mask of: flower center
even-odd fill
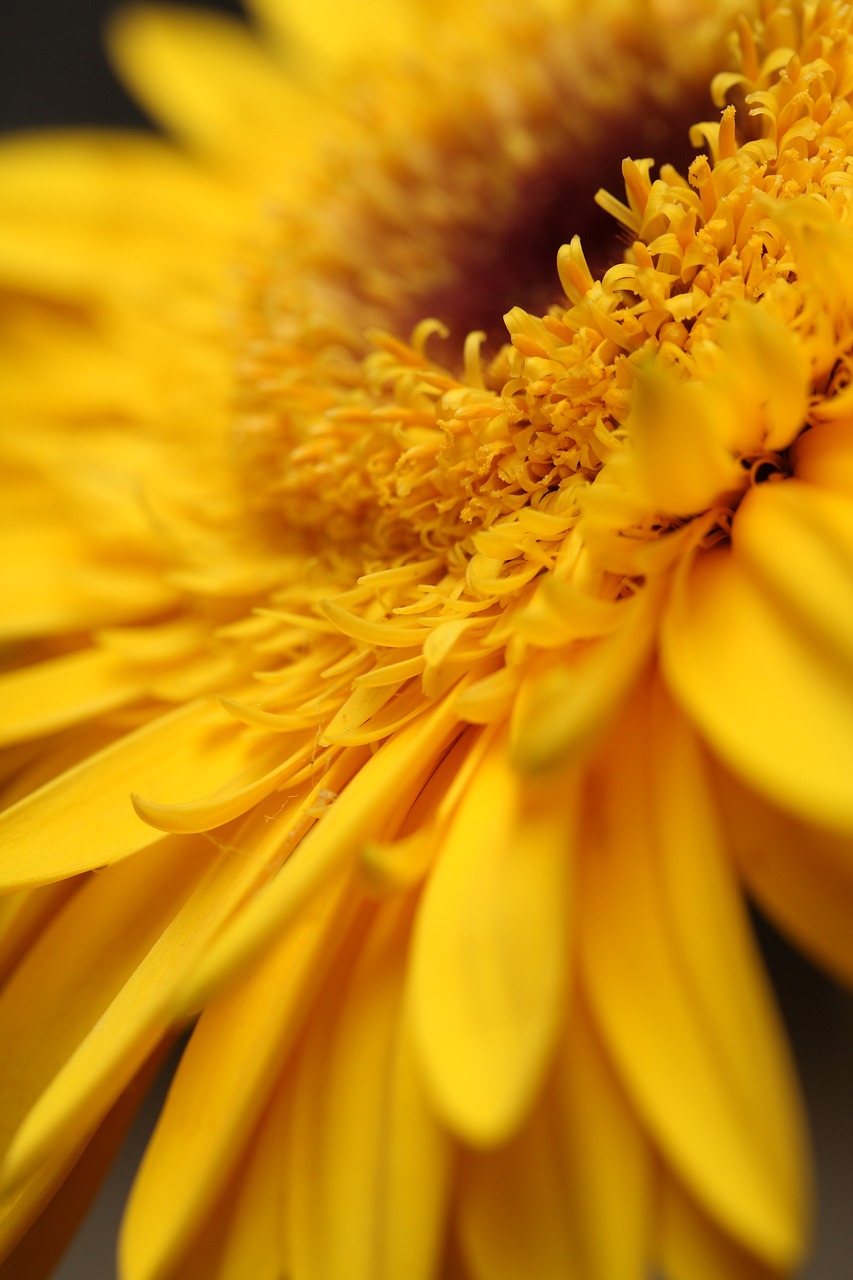
[[[320,543],[370,542],[397,549],[413,538],[449,546],[468,526],[514,511],[535,493],[553,488],[581,459],[526,456],[509,440],[507,413],[488,406],[485,391],[501,388],[509,372],[503,316],[512,307],[545,312],[560,296],[555,264],[558,246],[579,232],[592,270],[601,271],[621,259],[625,246],[609,214],[594,203],[596,190],[620,187],[623,156],[656,154],[669,160],[691,156],[688,137],[690,123],[707,110],[707,65],[716,47],[671,16],[657,28],[617,2],[567,21],[521,6],[496,7],[493,27],[475,40],[449,27],[437,33],[433,48],[378,78],[362,77],[347,85],[336,142],[304,179],[304,188],[271,222],[268,237],[249,276],[237,442],[254,503]],[[380,342],[381,357],[363,362],[371,349],[366,334],[410,335],[424,317],[435,317],[449,330],[450,340],[439,353],[434,339],[429,351],[440,363],[415,387],[415,366],[423,362],[424,329],[415,343],[420,358],[398,343]],[[488,420],[484,433],[441,425],[449,413],[435,410],[439,397],[455,394],[462,421]],[[483,375],[471,343],[462,357],[465,334],[484,334],[482,352],[492,363]],[[514,475],[495,478],[492,462],[504,456]],[[441,475],[435,478],[432,458],[443,451]]]

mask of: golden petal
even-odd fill
[[[853,681],[836,664],[827,661],[825,647],[802,627],[799,617],[764,593],[747,559],[732,546],[697,554],[680,572],[663,619],[661,638],[662,670],[675,696],[721,758],[768,799],[818,825],[853,831],[853,731]],[[801,546],[805,560],[818,573],[822,572],[805,541]]]
[[[537,786],[520,778],[510,765],[502,740],[488,752],[467,787],[445,835],[418,916],[412,960],[412,1015],[415,1040],[431,1096],[442,1118],[468,1142],[492,1146],[505,1140],[522,1122],[542,1082],[561,1027],[570,953],[568,944],[573,872],[572,808],[574,789],[571,779],[554,786]]]
[[[143,101],[165,125],[186,138],[215,161],[250,176],[252,182],[279,169],[283,161],[282,130],[288,138],[287,150],[298,152],[311,111],[310,100],[279,71],[244,25],[226,15],[140,3],[126,8],[113,21],[109,31],[111,52],[123,74]]]
[[[695,750],[671,719],[666,740],[658,746],[641,699],[636,701],[631,719],[608,744],[601,788],[594,796],[590,835],[595,842],[583,859],[579,921],[582,974],[607,1046],[636,1105],[669,1160],[713,1216],[773,1265],[786,1269],[800,1260],[806,1239],[805,1161],[796,1096],[777,1021],[749,941],[734,877],[720,843]],[[671,794],[668,771],[678,767],[683,790]],[[755,1042],[762,1066],[755,1067],[750,1046]]]
[[[430,1280],[441,1257],[448,1194],[451,1144],[429,1106],[402,1016],[406,955],[413,902],[405,897],[383,903],[368,926],[368,933],[346,976],[324,995],[323,1006],[310,1031],[294,1087],[292,1144],[289,1154],[289,1230],[295,1274],[336,1277],[346,1280],[394,1280],[402,1276]],[[329,1222],[337,1223],[334,1232],[324,1228]]]
[[[276,1076],[300,1030],[320,986],[348,932],[355,906],[350,882],[337,881],[318,903],[317,908],[271,949],[251,975],[204,1011],[182,1058],[172,1087],[137,1177],[123,1225],[120,1247],[123,1273],[131,1280],[158,1276],[175,1263],[213,1209],[223,1185],[239,1161],[275,1084]]]

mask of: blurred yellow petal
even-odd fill
[[[595,824],[597,845],[583,861],[583,910],[579,918],[583,974],[608,1046],[628,1088],[663,1150],[695,1193],[729,1229],[780,1269],[797,1263],[804,1241],[803,1154],[791,1077],[774,1014],[747,940],[742,908],[710,808],[698,758],[676,720],[654,726],[661,740],[644,761],[643,745],[648,729],[642,701],[638,699],[632,721],[610,745]],[[669,772],[677,767],[688,790],[669,792]],[[743,1054],[743,1044],[755,1042],[761,1066]],[[690,850],[690,866],[684,866],[683,849]]]
[[[278,1065],[294,1042],[319,987],[345,936],[352,909],[350,885],[336,883],[315,912],[275,946],[248,978],[206,1009],[186,1049],[134,1187],[123,1227],[121,1243],[123,1273],[131,1280],[157,1275],[177,1259],[214,1204],[228,1173],[239,1161],[266,1099],[272,1095]]]
[[[745,883],[770,916],[822,965],[848,985],[853,985],[853,930],[849,927],[853,912],[853,836],[810,825],[761,800],[733,776],[722,770],[718,771],[717,788],[732,847]]]
[[[0,1089],[4,1152],[18,1125],[92,1030],[160,936],[164,926],[188,896],[205,871],[205,858],[198,853],[165,844],[141,860],[133,860],[89,880],[52,920],[20,964],[0,996],[0,1025],[6,1046],[0,1065]],[[48,1039],[38,1032],[38,1024],[51,1026],[54,1032]],[[66,1160],[76,1144],[62,1152]],[[105,1097],[102,1112],[111,1104]]]
[[[364,764],[360,758],[347,757],[340,775],[342,792],[319,825],[301,845],[299,857],[287,866],[286,871],[235,920],[193,975],[184,995],[185,1007],[194,1008],[225,978],[239,972],[294,920],[296,916],[334,874],[354,861],[359,846],[377,835],[395,808],[414,800],[436,755],[440,756],[457,732],[452,707],[446,701],[389,740]],[[359,787],[343,789],[360,764]]]
[[[670,1176],[663,1179],[660,1220],[661,1256],[668,1280],[718,1280],[722,1277],[733,1280],[776,1280],[779,1273],[742,1248],[707,1217],[675,1179]]]
[[[442,1221],[449,1187],[450,1143],[429,1108],[402,1020],[404,968],[399,962],[408,944],[412,904],[404,899],[380,907],[347,979],[338,983],[308,1035],[292,1099],[294,1113],[290,1166],[289,1229],[294,1270],[308,1280],[335,1275],[344,1280],[390,1280],[403,1275],[422,1280],[434,1275],[443,1242]]]
[[[501,741],[491,747],[470,782],[444,837],[417,922],[412,963],[411,1013],[415,1040],[429,1089],[442,1118],[470,1143],[492,1145],[506,1140],[522,1121],[545,1074],[560,1028],[564,993],[568,979],[574,844],[571,832],[575,780],[562,778],[556,787],[523,782],[512,769]]]
[[[531,1276],[560,1280],[573,1274],[594,1280],[633,1280],[644,1273],[650,1253],[654,1202],[651,1151],[601,1049],[587,1015],[579,1007],[569,1014],[565,1042],[548,1086],[523,1131],[500,1149],[466,1156],[460,1173],[461,1231],[465,1254],[475,1280],[525,1280]]]
[[[235,1193],[227,1199],[227,1230],[222,1246],[217,1251],[216,1280],[243,1280],[248,1273],[255,1280],[279,1280],[289,1267],[290,1247],[282,1212],[286,1203],[286,1166],[282,1157],[288,1146],[292,1109],[290,1104],[291,1078],[287,1076],[279,1084],[266,1111],[261,1118],[252,1146],[240,1170]],[[136,1258],[131,1245],[128,1256]],[[126,1275],[136,1274],[127,1266]]]
[[[139,135],[78,131],[3,141],[0,147],[0,275],[7,283],[55,297],[88,298],[127,289],[150,295],[152,262],[185,285],[208,279],[221,253],[231,243],[243,206],[238,196],[202,173],[160,140]],[[61,190],[62,219],[55,217],[56,191]],[[189,259],[185,249],[188,235],[197,250]]]
[[[512,723],[512,750],[516,765],[526,773],[543,774],[586,753],[605,729],[611,717],[647,661],[654,640],[655,600],[644,593],[620,606],[623,611],[622,624],[609,635],[593,640],[561,662],[532,669],[523,681],[513,706]]]
[[[0,531],[0,590],[8,604],[0,618],[0,637],[9,641],[36,635],[85,630],[111,622],[132,621],[154,615],[169,607],[175,599],[174,590],[144,564],[86,564],[86,543],[67,523],[49,516],[29,528],[25,525]]]
[[[162,121],[218,162],[251,173],[277,159],[281,166],[287,160],[280,133],[284,125],[290,148],[298,147],[300,134],[310,111],[309,101],[282,76],[242,24],[225,15],[143,4],[128,7],[113,21],[110,31],[111,50],[122,72],[142,99]]]
[[[30,945],[40,934],[53,916],[65,903],[80,885],[80,880],[68,879],[49,885],[4,896],[0,901],[0,985],[4,983]]]
[[[222,725],[226,718],[220,708],[201,702],[177,708],[99,752],[0,815],[0,832],[5,843],[6,856],[0,881],[8,889],[46,882],[115,862],[155,842],[159,833],[138,817],[129,801],[132,788],[162,794],[163,789],[180,795],[186,784],[196,786],[203,777],[210,788],[226,785],[236,774],[263,770],[263,763],[271,760],[271,744],[248,733],[235,737]]]
[[[2,1175],[12,1183],[23,1178],[50,1152],[73,1146],[96,1122],[109,1102],[169,1027],[176,989],[198,963],[222,927],[245,900],[265,882],[276,868],[284,834],[275,825],[252,820],[228,833],[235,842],[214,853],[166,841],[156,865],[152,853],[110,870],[110,886],[118,882],[119,902],[99,902],[94,890],[73,900],[56,925],[57,929],[89,928],[101,948],[115,945],[115,934],[93,929],[90,919],[77,919],[86,908],[111,913],[113,931],[122,923],[127,935],[123,980],[118,986],[116,973],[85,973],[85,1001],[75,1000],[72,973],[48,984],[43,976],[51,943],[32,949],[27,963],[13,979],[9,1017],[14,1021],[22,1018],[21,1004],[36,999],[34,987],[42,974],[40,997],[53,1003],[62,998],[73,1038],[65,1047],[67,1056],[40,1080],[44,1091],[37,1095],[38,1079],[28,1078],[27,1091],[31,1105],[6,1154]],[[133,908],[132,893],[149,860],[160,874],[146,919],[140,909],[128,919]],[[16,1089],[14,1072],[22,1070],[16,1053],[10,1090]],[[240,848],[243,841],[250,845],[251,853]]]
[[[97,650],[85,650],[0,676],[0,695],[4,716],[0,732],[0,745],[43,735],[97,715],[131,701],[141,693],[143,686],[138,672],[131,672],[126,665],[111,655]]]
[[[844,416],[839,420],[830,419],[825,423],[820,423],[799,438],[791,449],[797,477],[816,487],[838,492],[848,498],[853,498],[853,402],[837,406]],[[834,404],[830,401],[826,409]]]
[[[756,487],[741,504],[733,531],[733,546],[753,574],[758,586],[784,614],[788,624],[802,632],[820,652],[816,660],[834,669],[840,682],[853,683],[853,503],[796,481]]]
[[[627,491],[651,504],[653,508],[678,515],[688,515],[704,510],[725,494],[742,486],[743,472],[726,436],[723,425],[726,415],[719,402],[703,384],[681,382],[651,369],[639,382],[634,409],[626,425],[630,442],[630,452],[619,458]]]
[[[305,53],[316,56],[319,64],[317,71],[327,72],[330,66],[355,62],[369,52],[374,53],[378,43],[384,52],[403,51],[415,41],[420,33],[415,19],[420,16],[418,0],[372,0],[369,13],[349,6],[343,6],[336,0],[321,0],[317,3],[309,3],[305,0],[249,0],[249,7],[278,37],[284,49],[296,59]]]
[[[606,1053],[586,1007],[586,998],[577,996],[556,1061],[552,1087],[557,1125],[555,1134],[564,1162],[574,1224],[575,1272],[592,1280],[632,1280],[643,1273],[649,1256],[651,1228],[656,1202],[656,1164],[652,1146]]]
[[[827,662],[821,646],[790,611],[762,592],[747,558],[735,548],[722,547],[697,556],[681,573],[663,619],[661,652],[664,674],[676,697],[725,762],[771,800],[819,824],[853,829],[853,732],[853,682],[832,663]],[[799,546],[810,568],[820,571],[811,561],[809,544],[804,539]]]
[[[83,1220],[91,1202],[114,1161],[136,1112],[163,1061],[165,1044],[146,1063],[110,1109],[93,1136],[69,1164],[60,1164],[50,1179],[36,1178],[16,1200],[10,1211],[9,1200],[0,1201],[0,1246],[5,1254],[0,1266],[0,1280],[42,1280],[54,1274],[63,1252]]]

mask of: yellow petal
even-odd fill
[[[108,896],[99,909],[112,917],[110,928],[128,933],[128,942],[87,926],[100,938],[97,977],[91,976],[92,952],[84,948],[84,973],[74,982],[73,966],[50,983],[44,978],[44,967],[73,948],[67,938],[45,937],[13,979],[10,1018],[25,1019],[29,1035],[58,1017],[39,1017],[34,1013],[35,997],[31,989],[41,973],[42,1001],[57,1001],[57,987],[63,996],[68,1027],[64,1040],[54,1035],[38,1052],[52,1063],[54,1074],[27,1080],[27,1094],[33,1103],[7,1152],[3,1172],[8,1182],[20,1181],[50,1153],[71,1148],[84,1137],[168,1027],[176,989],[197,964],[224,923],[248,895],[256,891],[276,867],[284,833],[260,813],[230,833],[232,843],[213,856],[206,842],[166,842],[156,858],[153,851],[92,879],[119,885],[123,897],[116,907]],[[161,880],[146,913],[140,908],[130,922],[126,913],[133,910],[131,890],[149,862]],[[85,900],[80,892],[57,923],[56,929],[73,927],[75,903],[82,900],[90,909],[94,891]],[[9,1089],[20,1088],[19,1077],[14,1075]],[[20,1073],[21,1063],[16,1052],[14,1069]],[[22,1010],[29,991],[29,1014]],[[83,998],[75,993],[79,984]]]
[[[717,788],[726,818],[730,840],[744,880],[768,914],[808,952],[846,984],[853,984],[853,837],[810,826],[766,803],[726,772],[719,770]]]
[[[649,736],[655,747],[649,754],[652,803],[662,902],[684,971],[700,996],[696,1002],[713,1038],[721,1066],[740,1095],[756,1140],[766,1148],[768,1163],[775,1168],[778,1194],[789,1207],[790,1222],[804,1224],[808,1215],[807,1177],[809,1160],[798,1086],[785,1035],[752,933],[728,854],[728,835],[720,819],[706,759],[690,727],[662,689],[656,686],[650,707]]]
[[[468,1141],[481,1145],[502,1142],[515,1130],[530,1107],[545,1072],[560,1027],[570,951],[569,932],[573,862],[572,781],[537,786],[514,771],[502,742],[492,747],[466,789],[430,875],[417,925],[412,965],[411,1013],[416,1044],[431,1095],[442,1118]]]
[[[50,920],[80,885],[80,880],[75,878],[0,898],[0,986],[4,983],[31,943],[39,936]]]
[[[673,734],[661,757],[650,764],[650,745],[656,739],[640,698],[617,739],[608,744],[606,778],[595,801],[596,845],[583,861],[583,909],[579,913],[582,970],[605,1041],[636,1104],[658,1143],[695,1195],[725,1227],[774,1264],[786,1269],[798,1261],[804,1245],[804,1176],[796,1100],[774,1017],[748,944],[733,875],[727,867],[695,755],[687,757],[672,789],[666,772],[686,743]],[[672,798],[672,813],[661,814],[668,793],[680,784],[686,791]],[[770,1075],[765,1083],[762,1071],[769,1063]]]
[[[848,390],[845,395],[847,401],[844,417],[838,421],[833,420],[815,425],[811,430],[803,433],[791,448],[791,460],[796,477],[819,488],[837,492],[849,498],[853,498],[853,391]],[[833,402],[829,401],[826,408],[831,407]]]
[[[271,752],[270,743],[235,729],[218,706],[205,700],[168,713],[91,757],[0,814],[0,836],[4,843],[5,855],[0,882],[6,890],[50,881],[115,862],[159,839],[159,833],[140,819],[130,803],[130,791],[140,789],[155,795],[194,793],[202,782],[211,790],[228,785],[234,777],[248,771],[261,771]]]
[[[604,732],[610,720],[648,658],[653,637],[653,625],[656,615],[656,601],[649,592],[643,592],[621,607],[624,611],[623,624],[610,634],[591,642],[562,660],[531,671],[522,684],[513,710],[512,729],[512,751],[519,768],[532,774],[541,773],[577,758]]]
[[[113,22],[109,33],[111,52],[121,71],[142,100],[161,121],[214,158],[246,172],[276,175],[288,152],[299,146],[299,135],[309,115],[308,99],[282,77],[243,24],[223,15],[143,4],[126,8]]]
[[[242,815],[275,790],[281,790],[285,783],[311,762],[315,750],[313,742],[301,745],[283,761],[270,770],[263,772],[247,781],[243,772],[204,798],[186,802],[168,803],[151,801],[137,795],[131,797],[135,810],[146,823],[163,831],[185,834],[209,831]],[[283,753],[283,744],[268,744],[267,754],[274,759]]]
[[[287,1179],[286,1158],[292,1114],[292,1078],[285,1074],[275,1091],[272,1101],[260,1120],[252,1146],[239,1172],[233,1191],[227,1193],[227,1232],[218,1253],[216,1280],[277,1280],[291,1273],[289,1240],[284,1218]],[[126,1265],[121,1273],[129,1278],[137,1273]],[[194,1263],[195,1252],[193,1248],[190,1255]],[[206,1223],[202,1234],[209,1233]]]
[[[459,1227],[463,1251],[473,1280],[561,1280],[576,1274],[576,1250],[573,1235],[574,1223],[568,1183],[551,1130],[553,1118],[540,1107],[527,1120],[521,1132],[499,1150],[480,1153],[464,1161],[459,1178]]]
[[[143,135],[78,131],[3,141],[0,147],[0,276],[9,283],[54,297],[101,295],[107,278],[113,301],[117,288],[152,297],[152,267],[178,274],[185,287],[192,280],[210,278],[214,263],[231,242],[241,205],[231,191],[200,172],[162,141]],[[188,236],[193,240],[194,255],[184,252]],[[62,207],[62,218],[54,216],[58,199]]]
[[[290,1159],[289,1227],[294,1273],[311,1280],[334,1276],[338,1280],[432,1280],[443,1244],[445,1202],[449,1187],[449,1141],[430,1112],[401,1019],[412,902],[404,899],[382,905],[348,976],[335,993],[327,992],[319,1018],[312,1025],[292,1099],[294,1121]]]
[[[89,879],[50,922],[15,971],[0,996],[0,1030],[5,1048],[0,1062],[0,1149],[6,1151],[15,1129],[122,990],[205,869],[206,854],[165,841],[145,855]]]
[[[17,670],[0,676],[0,705],[3,709],[3,718],[0,724],[0,745],[44,735],[95,716],[131,701],[142,693],[143,681],[112,655],[96,649],[87,649]]]
[[[556,1121],[556,1137],[561,1150],[575,1225],[575,1272],[587,1280],[635,1280],[646,1272],[651,1224],[655,1211],[656,1173],[653,1149],[601,1043],[599,1034],[591,1021],[583,1000],[577,997],[556,1062],[552,1082]]]
[[[662,625],[661,652],[664,676],[679,701],[727,765],[772,801],[819,825],[853,829],[853,681],[839,670],[790,610],[777,605],[762,589],[745,558],[728,547],[698,554],[677,579]]]
[[[629,451],[615,459],[615,469],[623,476],[628,494],[650,504],[653,510],[687,516],[705,510],[729,491],[743,487],[744,473],[725,436],[724,424],[728,417],[712,389],[703,384],[681,382],[672,375],[651,369],[638,382],[634,406],[626,424]]]
[[[287,51],[298,57],[302,53],[314,54],[326,64],[355,63],[366,56],[376,56],[377,51],[413,48],[423,31],[417,24],[418,6],[410,0],[372,0],[369,15],[355,7],[340,4],[339,0],[321,0],[317,3],[308,3],[304,0],[249,0],[249,7],[276,35]],[[322,72],[327,75],[328,67],[322,67]]]
[[[659,1257],[669,1280],[779,1280],[779,1273],[742,1248],[719,1228],[699,1207],[672,1176],[664,1177],[661,1199]]]
[[[349,862],[355,863],[362,845],[379,834],[385,821],[397,810],[406,811],[458,730],[453,704],[448,698],[393,737],[368,759],[365,748],[347,751],[336,767],[340,778],[323,784],[340,794],[316,826],[302,841],[297,855],[263,894],[258,896],[226,931],[196,971],[184,994],[186,1007],[192,1008],[204,1003],[209,992],[230,976],[236,976],[250,961],[287,927],[332,875]]]
[[[786,483],[766,484],[753,489],[741,503],[731,537],[737,553],[747,562],[761,588],[780,609],[823,653],[823,661],[836,667],[839,677],[853,684],[853,502],[822,491],[794,479]]]
[[[533,1115],[516,1137],[498,1150],[468,1155],[461,1166],[459,1198],[460,1235],[474,1280],[559,1280],[578,1275],[587,1280],[635,1280],[646,1272],[653,1208],[651,1151],[584,1014],[578,1009],[569,1017],[560,1054],[550,1082]]]
[[[129,1280],[158,1276],[173,1265],[211,1210],[229,1174],[237,1164],[314,997],[346,934],[353,911],[354,895],[350,883],[335,883],[311,914],[306,914],[254,969],[249,977],[205,1010],[186,1048],[133,1189],[121,1234],[122,1273]]]
[[[339,632],[367,645],[384,648],[410,648],[425,641],[431,634],[431,629],[427,627],[406,626],[399,622],[386,620],[375,621],[352,612],[329,598],[321,602],[321,607],[324,614]]]
[[[112,1107],[91,1139],[70,1163],[49,1161],[11,1205],[8,1200],[0,1203],[0,1280],[40,1280],[54,1274],[55,1268],[112,1163],[133,1118],[163,1060],[164,1052],[162,1048],[152,1056]]]
[[[6,640],[84,630],[107,624],[141,619],[169,608],[176,594],[148,564],[125,563],[120,566],[89,564],[90,550],[77,531],[56,517],[30,527],[25,523],[0,531],[0,598],[5,602],[0,620],[0,639]]]
[[[729,408],[727,419],[728,442],[744,454],[756,449],[784,450],[802,430],[811,382],[811,374],[801,341],[781,319],[760,306],[735,302],[719,330],[721,350],[727,358],[720,378],[726,390]]]
[[[162,249],[173,244],[176,219],[195,237],[224,237],[234,231],[238,206],[229,187],[206,174],[160,138],[139,132],[67,130],[4,138],[0,146],[0,216],[39,217],[61,191],[64,219],[100,231],[118,232],[132,226],[139,232],[157,230]],[[61,227],[54,217],[50,222],[59,236]]]

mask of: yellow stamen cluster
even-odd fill
[[[644,13],[620,0],[610,0],[593,15],[550,13],[547,8],[496,4],[486,29],[466,30],[464,14],[440,29],[441,46],[407,54],[406,62],[383,77],[382,93],[355,68],[343,91],[339,128],[329,130],[321,163],[313,163],[300,192],[271,214],[267,236],[247,268],[240,331],[238,454],[255,501],[319,543],[362,543],[376,537],[377,508],[403,504],[406,523],[417,505],[435,499],[443,515],[440,530],[415,521],[428,543],[450,545],[470,523],[491,522],[552,482],[550,451],[529,429],[508,446],[519,409],[507,390],[496,409],[473,351],[462,368],[457,356],[466,332],[483,329],[489,355],[506,339],[500,316],[513,304],[541,311],[560,294],[553,270],[553,251],[568,230],[583,231],[588,249],[601,239],[610,258],[610,222],[592,203],[597,187],[617,181],[624,148],[644,153],[651,148],[686,154],[688,129],[705,96],[722,25],[660,17],[657,0]],[[406,335],[432,315],[453,332],[452,349],[439,366],[426,367],[421,329],[410,353],[397,344],[363,367],[369,331]],[[465,483],[425,477],[424,452],[447,448],[443,472],[461,465]],[[380,541],[388,550],[406,543],[404,530],[384,528]],[[496,392],[510,376],[504,359],[485,379]],[[558,479],[566,478],[574,462],[558,448]]]
[[[628,229],[633,241],[623,260],[595,279],[577,237],[559,252],[558,272],[569,303],[536,317],[516,306],[506,318],[511,341],[489,359],[481,358],[482,334],[470,334],[458,365],[432,358],[444,326],[433,320],[417,325],[410,346],[383,330],[371,333],[375,351],[361,359],[351,343],[320,344],[280,370],[255,406],[272,476],[264,495],[280,501],[291,534],[297,526],[323,561],[343,564],[354,551],[363,572],[358,586],[330,603],[281,612],[280,620],[294,626],[301,611],[314,615],[305,625],[348,637],[355,648],[327,666],[325,743],[362,742],[385,735],[468,672],[458,703],[461,717],[481,722],[506,714],[536,653],[605,637],[636,620],[635,597],[653,615],[656,592],[650,585],[693,547],[727,536],[739,499],[751,485],[788,474],[788,449],[810,419],[826,413],[826,392],[845,387],[850,341],[842,300],[848,290],[851,108],[849,11],[827,4],[768,10],[765,25],[740,24],[740,69],[714,81],[721,120],[694,126],[692,141],[706,148],[683,175],[667,164],[654,179],[651,159],[624,161],[625,203],[603,193],[599,202]],[[258,341],[272,377],[278,347]],[[315,702],[295,714],[317,717]]]

